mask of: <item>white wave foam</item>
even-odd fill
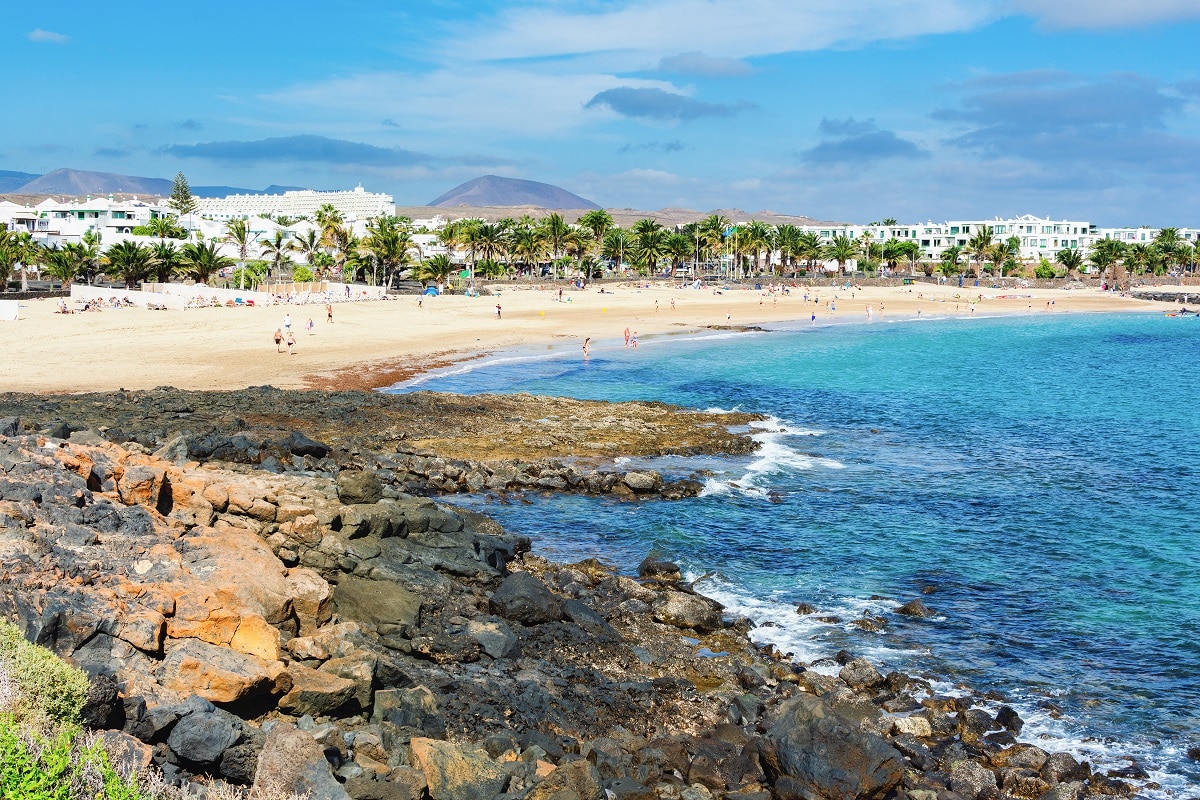
[[[766,498],[770,492],[770,477],[789,472],[798,472],[816,469],[842,469],[845,465],[835,460],[807,454],[791,446],[787,441],[788,437],[823,436],[825,431],[795,426],[773,416],[764,420],[750,423],[751,436],[759,445],[742,475],[736,478],[709,478],[700,496],[727,494],[737,492],[752,497]]]

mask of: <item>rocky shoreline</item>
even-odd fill
[[[744,452],[754,443],[725,429],[754,419],[706,416],[654,404],[580,406],[547,398],[378,400],[355,393],[284,393],[266,388],[209,395],[168,391],[46,398],[0,396],[0,451],[0,612],[34,640],[82,667],[93,677],[86,721],[128,766],[156,765],[174,782],[277,786],[331,800],[664,799],[1064,800],[1133,794],[1146,778],[1137,768],[1102,775],[1070,756],[1016,741],[1023,721],[997,697],[939,696],[920,677],[889,673],[845,652],[824,664],[802,664],[748,640],[749,620],[728,618],[717,603],[691,590],[673,564],[647,558],[636,576],[620,575],[599,560],[557,565],[531,554],[529,539],[504,531],[490,518],[431,499],[459,491],[605,491],[659,503],[670,483],[647,484],[568,449],[581,414],[598,441],[650,456],[674,447]],[[449,458],[413,432],[472,403],[474,436],[510,430],[507,459]],[[564,449],[549,467],[525,456],[541,449],[539,436]],[[897,613],[922,614],[919,602],[897,607]],[[563,485],[538,483],[555,470]]]

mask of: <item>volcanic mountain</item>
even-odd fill
[[[112,194],[126,194],[165,197],[171,194],[173,181],[165,178],[141,177],[110,173],[70,169],[58,169],[41,176],[29,175],[23,184],[3,191],[27,195],[68,195],[72,196]],[[194,186],[190,188],[197,197],[217,197],[239,193],[258,193],[258,190],[224,186]],[[268,195],[302,187],[272,186],[263,191]]]
[[[599,205],[559,187],[541,182],[486,175],[461,184],[428,204],[434,207],[453,207],[462,206],[485,207],[530,206],[559,210],[600,209]]]

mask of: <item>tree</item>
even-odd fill
[[[167,204],[181,217],[195,212],[198,207],[198,202],[191,192],[189,184],[183,172],[179,171],[174,178],[170,197]]]
[[[607,232],[601,244],[601,257],[613,260],[618,270],[622,267],[626,253],[631,251],[633,243],[628,233],[620,228],[613,228]]]
[[[289,253],[294,251],[293,243],[285,239],[285,232],[281,229],[275,231],[274,236],[260,245],[260,254],[267,259],[269,266],[268,275],[274,276],[278,280],[284,267],[292,263]]]
[[[671,267],[670,273],[673,277],[676,272],[687,260],[693,256],[693,238],[684,233],[669,233],[665,243],[665,255],[669,260]]]
[[[638,221],[632,228],[634,244],[633,254],[636,262],[652,275],[656,270],[658,261],[666,255],[667,251],[666,247],[667,233],[660,223],[653,219],[645,218]]]
[[[0,292],[7,290],[7,284],[14,268],[19,259],[15,242],[15,234],[7,229],[6,225],[0,223]]]
[[[1124,243],[1115,239],[1104,239],[1096,242],[1089,254],[1088,261],[1099,269],[1102,279],[1109,268],[1114,268],[1124,253]]]
[[[548,255],[548,249],[541,231],[536,227],[528,224],[518,223],[510,235],[509,244],[511,254],[518,262],[527,266],[532,273]]]
[[[83,247],[84,258],[82,270],[82,275],[89,284],[100,263],[101,255],[100,247],[102,242],[102,235],[97,229],[89,229],[81,236],[81,243]]]
[[[1173,266],[1182,264],[1185,260],[1183,254],[1186,245],[1180,235],[1179,228],[1167,227],[1161,229],[1155,236],[1152,244],[1157,251],[1164,265],[1168,270]]]
[[[841,235],[836,237],[822,248],[822,256],[827,259],[837,261],[839,277],[843,275],[846,262],[855,257],[858,252],[857,242],[848,236]]]
[[[385,284],[390,285],[393,275],[407,267],[410,262],[410,256],[415,247],[408,221],[390,215],[377,218],[367,223],[367,235],[359,246],[368,250],[384,272]]]
[[[45,273],[59,280],[64,288],[68,287],[82,271],[86,257],[86,251],[83,245],[79,243],[69,243],[62,247],[55,245],[43,249],[42,260],[45,266]]]
[[[557,213],[552,213],[542,220],[540,227],[545,241],[549,248],[552,261],[557,261],[563,251],[566,238],[570,231],[569,227],[562,216]],[[556,272],[551,278],[556,278]]]
[[[447,254],[439,253],[424,261],[417,270],[418,279],[426,283],[431,282],[444,282],[454,270],[454,265]]]
[[[111,274],[119,275],[124,281],[126,288],[131,288],[149,274],[154,264],[154,254],[150,248],[132,241],[123,241],[110,246],[104,254],[104,263]]]
[[[150,236],[154,236],[162,240],[167,238],[180,239],[186,238],[187,234],[177,223],[175,218],[168,216],[161,216],[151,218],[144,227]]]
[[[239,266],[244,267],[249,253],[249,249],[254,242],[256,237],[251,231],[247,219],[235,219],[227,222],[226,227],[225,240],[233,244],[237,248]],[[244,281],[245,269],[239,269],[238,274],[239,289],[244,289]]]
[[[218,247],[215,243],[207,243],[200,242],[185,244],[181,250],[181,262],[195,282],[207,284],[212,274],[233,264],[233,260],[220,254]]]
[[[33,239],[31,233],[21,230],[10,235],[9,244],[14,255],[14,265],[19,265],[21,270],[21,291],[28,292],[29,267],[37,261],[40,246]]]
[[[811,231],[801,232],[798,238],[797,256],[806,260],[809,270],[813,270],[818,259],[822,257],[823,246],[817,233]]]
[[[968,255],[968,268],[970,264],[970,256],[973,255],[978,263],[976,277],[982,278],[983,268],[989,249],[993,243],[994,230],[990,225],[982,225],[969,240],[966,248]]]
[[[956,245],[945,248],[941,255],[941,270],[943,274],[948,276],[960,273],[960,267],[958,261],[963,251],[963,247]]]
[[[153,247],[153,264],[151,272],[157,283],[167,283],[183,265],[182,256],[175,246],[173,242],[161,241]]]
[[[775,245],[780,254],[781,262],[781,269],[793,268],[793,275],[796,271],[794,267],[796,258],[800,255],[800,238],[802,231],[797,226],[789,224],[776,225],[775,236]]]
[[[611,216],[605,209],[596,209],[587,212],[578,219],[577,224],[589,230],[592,234],[593,240],[598,243],[603,241],[604,236],[615,225]]]
[[[760,266],[759,261],[760,253],[765,251],[768,262],[774,246],[774,231],[770,225],[756,220],[751,220],[751,222],[741,228],[739,232],[744,250],[752,254],[752,267],[755,272],[765,271],[765,264]]]
[[[1056,261],[1067,270],[1067,278],[1075,278],[1083,263],[1083,257],[1079,250],[1063,249],[1056,252]]]

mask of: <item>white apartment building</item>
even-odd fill
[[[864,226],[873,241],[880,242],[895,239],[916,241],[921,249],[922,259],[937,261],[946,249],[956,246],[965,248],[972,237],[988,226],[992,229],[993,241],[1000,242],[1015,236],[1020,239],[1020,260],[1033,261],[1045,257],[1052,260],[1061,249],[1086,250],[1100,236],[1096,227],[1085,221],[1044,218],[1025,215],[1017,218],[994,218],[990,220],[960,220],[884,226],[876,225]]]
[[[102,243],[110,243],[132,237],[134,227],[147,224],[150,219],[173,213],[168,208],[138,200],[114,200],[111,195],[106,198],[89,196],[83,201],[60,201],[48,198],[33,206],[24,206],[5,201],[0,203],[0,223],[6,224],[9,230],[28,231],[36,242],[47,246],[81,241],[84,234],[93,231],[100,234]]]
[[[337,209],[346,220],[362,220],[395,214],[395,199],[389,194],[366,192],[360,184],[350,191],[319,191],[309,190],[289,191],[282,194],[237,194],[219,198],[198,198],[198,213],[213,220],[223,221],[237,218],[261,216],[313,217],[321,206],[328,204]]]
[[[1098,238],[1118,240],[1128,245],[1152,243],[1162,229],[1143,226],[1137,227],[1109,228],[1100,228],[1098,232]],[[1200,230],[1188,228],[1178,228],[1180,239],[1193,247],[1200,243]]]

